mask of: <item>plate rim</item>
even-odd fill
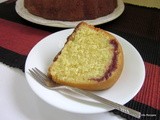
[[[125,8],[125,6],[122,0],[116,0],[118,1],[118,5],[117,7],[111,14],[101,17],[91,20],[85,20],[70,22],[66,21],[52,20],[48,20],[41,17],[36,16],[28,12],[28,11],[24,6],[23,2],[25,1],[23,0],[17,0],[16,2],[15,9],[18,15],[22,17],[24,19],[33,23],[46,26],[52,27],[67,28],[71,28],[77,26],[77,24],[78,24],[83,21],[88,23],[92,25],[98,25],[106,23],[118,18],[123,12]]]
[[[40,43],[50,37],[53,36],[58,33],[64,32],[73,31],[73,29],[64,29],[66,30],[62,30],[54,33],[47,36],[41,40],[32,48],[27,57],[25,65],[25,75],[27,79],[27,81],[29,84],[29,85],[31,88],[37,95],[38,96],[43,100],[48,103],[48,101],[47,101],[39,95],[40,94],[36,92],[34,88],[31,84],[29,80],[28,79],[28,73],[27,62],[28,58],[30,55],[31,54],[32,54],[34,48]],[[136,52],[136,54],[137,52],[140,58],[142,63],[143,63],[142,65],[144,70],[143,72],[144,74],[141,83],[136,91],[132,97],[126,102],[122,104],[124,104],[131,100],[140,90],[144,82],[145,78],[145,67],[144,62],[140,54],[134,46],[126,40],[120,36],[111,32],[110,32],[111,34],[116,35],[115,37],[117,36],[121,38],[121,39],[125,40],[125,42],[131,46],[133,50],[134,49]],[[58,107],[60,106],[56,106],[51,103],[48,104],[52,104],[50,105],[54,106],[63,110],[64,110],[76,113],[91,114],[96,113],[100,113],[108,111],[104,109],[102,109],[98,111],[86,112],[88,113],[81,111],[77,111],[69,109],[71,110],[68,110],[67,108],[67,110],[62,107],[64,106]],[[123,47],[122,48],[123,50]]]

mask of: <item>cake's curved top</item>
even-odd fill
[[[112,13],[117,6],[117,0],[24,0],[24,7],[32,14],[48,19],[55,20],[70,21],[89,20],[97,18],[108,15],[108,14]]]
[[[57,83],[71,86],[89,90],[101,90],[106,89],[112,86],[118,79],[122,71],[123,65],[123,52],[121,46],[116,39],[116,38],[107,32],[103,30],[87,24],[87,23],[82,22],[76,27],[74,31],[68,38],[66,43],[64,47],[54,59],[54,60],[48,71],[48,75]]]

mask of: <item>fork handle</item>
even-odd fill
[[[104,105],[108,106],[108,105],[124,113],[132,116],[136,118],[140,118],[141,117],[141,113],[137,111],[132,109],[119,104],[106,99],[99,96],[88,91],[87,91],[80,89],[71,87],[67,87],[67,89],[71,89],[70,90],[79,94],[81,94],[93,99],[99,102],[104,104]]]

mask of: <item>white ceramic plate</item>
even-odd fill
[[[31,22],[42,25],[53,27],[58,27],[65,28],[74,27],[80,22],[82,21],[78,21],[70,22],[66,21],[50,20],[45,19],[41,17],[36,16],[28,12],[28,11],[24,6],[24,0],[17,0],[15,10],[16,8],[16,12],[23,18]],[[123,13],[124,9],[124,4],[122,0],[118,0],[118,5],[116,9],[110,14],[106,16],[102,17],[92,20],[85,20],[85,22],[86,22],[93,25],[97,25],[105,23],[113,20],[117,18]]]
[[[76,95],[76,97],[78,96],[78,98],[82,98],[84,100],[74,99],[74,95],[73,93],[73,98],[65,96],[55,91],[51,91],[45,88],[35,81],[28,73],[29,73],[28,69],[35,67],[39,68],[41,70],[46,73],[48,68],[55,56],[61,49],[66,41],[66,38],[72,33],[73,29],[68,29],[50,35],[47,37],[43,39],[33,47],[33,48],[30,52],[27,58],[25,68],[25,74],[28,82],[33,91],[42,99],[51,105],[67,111],[78,113],[87,113],[85,114],[94,113],[99,113],[111,110],[113,108],[104,108],[102,107],[103,105],[91,100],[86,97]],[[107,99],[111,100],[120,104],[124,104],[128,102],[130,100],[137,94],[141,87],[144,81],[145,75],[145,70],[144,63],[139,53],[138,52],[131,44],[121,37],[117,35],[112,33],[115,36],[122,46],[124,54],[124,68],[121,75],[119,79],[114,86],[107,90],[96,92],[94,92],[94,93],[103,97]]]

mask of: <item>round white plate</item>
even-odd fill
[[[91,100],[86,97],[75,95],[82,99],[84,100],[74,99],[74,94],[73,93],[73,98],[65,96],[55,91],[52,91],[45,88],[35,81],[29,74],[28,68],[29,69],[35,67],[39,68],[41,70],[45,73],[47,73],[48,68],[52,61],[56,55],[62,48],[65,42],[66,42],[66,38],[72,33],[73,29],[68,29],[66,30],[60,31],[50,35],[43,39],[33,47],[33,48],[30,52],[27,58],[25,66],[25,74],[28,82],[33,91],[42,99],[51,105],[67,111],[78,113],[87,113],[85,114],[94,113],[99,113],[111,110],[111,108],[104,108],[102,107],[103,105]],[[94,93],[103,97],[107,99],[111,100],[120,104],[125,104],[135,96],[141,88],[145,78],[145,70],[144,63],[139,53],[138,52],[131,44],[121,37],[115,34],[111,33],[115,36],[122,46],[124,54],[124,68],[120,77],[118,81],[110,89],[102,91],[96,92],[94,92]]]
[[[53,27],[57,27],[66,28],[78,26],[76,25],[82,21],[76,21],[72,22],[66,21],[50,20],[45,19],[41,17],[36,16],[28,12],[28,11],[24,6],[24,0],[17,0],[15,10],[16,8],[16,12],[23,18],[31,22],[42,25]],[[93,25],[97,25],[105,23],[113,20],[117,18],[123,13],[124,9],[124,4],[122,0],[118,0],[118,5],[116,9],[110,14],[106,16],[102,17],[92,20],[83,20],[86,22]]]

